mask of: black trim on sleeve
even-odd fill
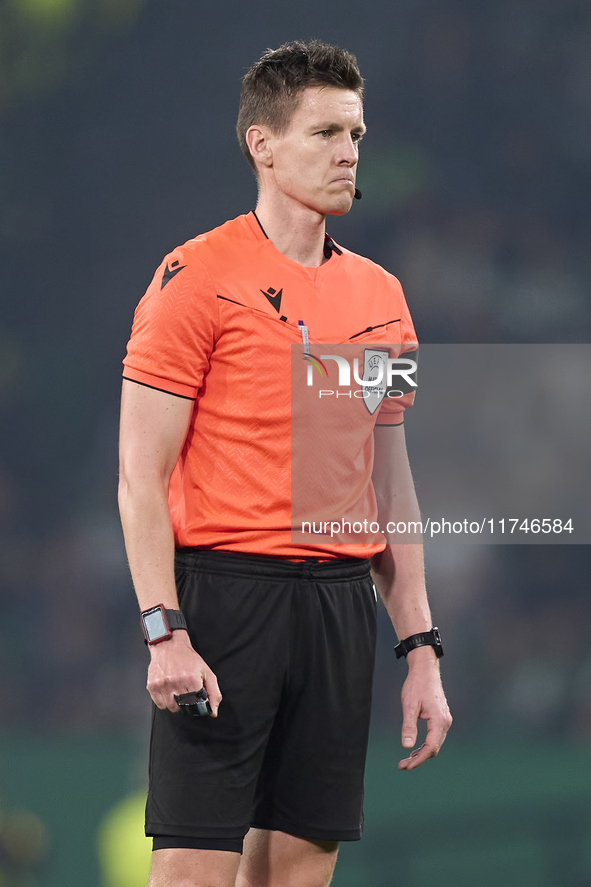
[[[404,419],[402,422],[396,423],[380,423],[376,422],[374,427],[399,427],[404,424]]]
[[[182,395],[169,391],[164,388],[159,388],[155,386],[129,378],[130,377],[123,376],[123,378],[136,384],[155,390],[161,391],[180,398],[185,399],[192,401],[196,401],[196,398]]]

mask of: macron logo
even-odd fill
[[[278,313],[280,312],[280,308],[282,295],[282,288],[277,292],[273,287],[269,287],[267,291],[260,289],[261,293],[265,296],[270,303],[277,312]]]
[[[169,267],[168,262],[162,278],[161,287],[161,291],[168,282],[182,270],[187,266],[180,266],[179,261],[175,260]]]

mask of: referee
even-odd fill
[[[314,504],[324,498],[348,526],[365,517],[375,528],[380,507],[402,506],[406,515],[418,514],[405,446],[403,416],[414,395],[409,390],[392,399],[374,372],[379,363],[415,350],[416,337],[399,282],[384,269],[336,244],[325,232],[325,216],[346,214],[355,198],[359,144],[364,134],[362,79],[354,56],[332,45],[296,41],[266,52],[244,77],[237,129],[240,145],[259,183],[256,209],[188,242],[165,257],[136,311],[124,366],[121,416],[119,502],[128,558],[151,656],[147,686],[154,703],[145,832],[154,839],[149,887],[321,887],[330,884],[340,842],[361,838],[363,775],[368,736],[376,626],[375,582],[401,641],[397,652],[407,657],[408,673],[403,690],[402,746],[409,752],[398,767],[410,771],[438,753],[451,722],[439,675],[440,639],[432,624],[425,590],[421,544],[388,544],[382,533],[338,538],[294,533],[291,360],[294,352],[312,362],[328,343],[341,343],[363,368],[363,386],[330,408],[331,438],[341,441],[340,457],[327,459],[309,477]],[[414,750],[419,717],[427,721],[426,743]]]

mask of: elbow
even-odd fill
[[[119,466],[119,471],[117,495],[120,514],[125,508],[126,504],[145,487],[146,481],[149,476],[145,471],[140,471],[140,466],[137,459],[128,456],[124,458],[120,453]]]
[[[118,498],[119,509],[121,514],[128,507],[143,507],[142,503],[155,498],[161,498],[166,501],[168,500],[168,490],[170,475],[168,471],[163,470],[161,466],[152,464],[146,465],[139,460],[129,459],[121,459],[119,465]]]
[[[119,511],[122,513],[125,507],[127,500],[129,488],[128,479],[122,464],[120,464],[117,494]]]

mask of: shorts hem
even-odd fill
[[[203,839],[240,839],[244,837],[248,831],[249,826],[242,828],[206,827],[193,826],[169,825],[161,824],[150,821],[145,824],[145,833],[147,837],[162,836],[167,836]]]
[[[244,838],[190,838],[179,836],[167,836],[159,835],[153,837],[153,851],[173,849],[207,850],[217,852],[232,852],[242,855]]]
[[[251,822],[251,827],[264,830],[275,831],[281,831],[296,837],[312,840],[341,842],[356,841],[360,840],[363,832],[363,828],[351,829],[319,829],[315,827],[310,827],[274,820],[272,824],[260,820]]]

